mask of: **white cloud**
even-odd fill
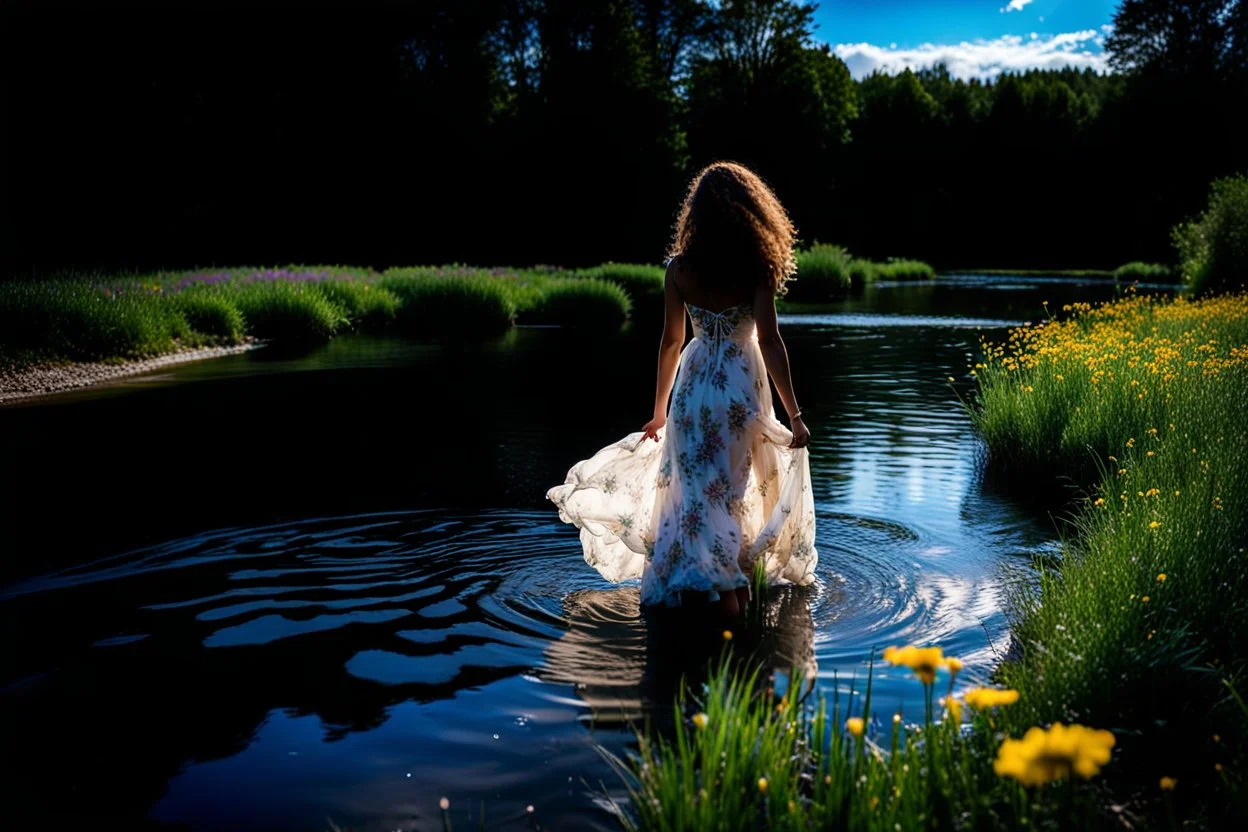
[[[953,44],[922,44],[913,48],[884,47],[868,43],[846,43],[834,45],[833,50],[846,63],[854,77],[859,79],[876,71],[895,73],[908,69],[916,70],[944,63],[954,77],[992,79],[1005,72],[1033,69],[1090,68],[1099,71],[1107,71],[1107,60],[1098,47],[1101,35],[1097,29],[1042,36],[1030,35],[1025,39],[1018,35],[1008,35],[989,40],[979,39]]]
[[[1006,13],[1014,11],[1022,11],[1024,7],[1030,4],[1034,0],[1010,0],[1007,6],[1000,9],[1000,13]]]

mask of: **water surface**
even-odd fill
[[[461,827],[484,806],[489,828],[614,828],[601,796],[621,791],[596,746],[624,754],[632,744],[630,726],[658,702],[665,714],[683,672],[695,676],[719,644],[721,625],[710,616],[639,616],[636,586],[611,586],[583,563],[575,530],[560,523],[542,495],[575,461],[640,426],[651,408],[653,336],[594,337],[533,328],[484,345],[437,346],[394,339],[341,338],[307,356],[248,353],[0,410],[6,583],[0,597],[6,643],[0,687],[7,806],[19,817],[217,829],[436,829],[439,797],[448,796]],[[796,665],[816,674],[823,691],[848,690],[874,647],[933,641],[966,661],[966,679],[983,679],[1007,643],[1004,592],[1056,538],[1048,508],[982,482],[983,451],[960,402],[978,341],[1069,301],[1106,298],[1115,290],[1106,281],[959,277],[927,284],[885,283],[838,305],[782,320],[809,427],[821,563],[813,587],[775,591],[767,601],[768,627],[733,639],[779,669]],[[877,705],[918,717],[921,689],[903,673],[885,669],[876,679]]]

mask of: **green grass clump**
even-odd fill
[[[134,279],[120,279],[104,284],[85,277],[37,282],[8,282],[0,285],[0,347],[10,353],[26,353],[40,358],[88,361],[119,358],[143,358],[175,350],[178,339],[188,333],[187,322],[162,298],[158,286]]]
[[[234,304],[242,314],[249,334],[261,339],[292,344],[308,344],[326,341],[348,322],[342,310],[331,302],[314,284],[273,281],[228,283],[213,290]]]
[[[1173,281],[1174,277],[1174,271],[1164,264],[1147,263],[1138,261],[1134,261],[1123,265],[1114,271],[1113,275],[1115,280],[1123,282],[1151,282],[1156,283]]]
[[[635,324],[661,326],[663,321],[664,303],[664,269],[659,266],[640,264],[606,263],[599,266],[577,272],[576,277],[605,280],[616,284],[625,290],[631,302],[631,319]]]
[[[595,278],[585,279],[558,279],[550,281],[542,289],[540,299],[522,315],[525,323],[556,325],[567,327],[591,328],[609,331],[617,330],[628,321],[632,306],[629,296],[617,283]]]
[[[246,324],[242,314],[230,299],[221,293],[190,291],[178,294],[171,299],[172,308],[182,315],[191,331],[204,336],[211,342],[234,344],[241,342],[246,330]]]
[[[1198,295],[1213,291],[1225,291],[1244,287],[1248,274],[1248,176],[1240,174],[1215,181],[1211,188],[1208,207],[1198,218],[1174,228],[1173,239],[1180,256],[1182,275],[1192,293]]]
[[[793,279],[786,283],[785,300],[796,303],[817,303],[844,296],[852,287],[849,267],[852,258],[847,250],[839,246],[824,244],[815,244],[810,248],[796,253],[797,271]]]
[[[922,261],[906,259],[890,259],[888,262],[876,265],[876,274],[878,279],[887,280],[916,280],[931,279],[935,277],[935,270],[928,264]]]
[[[627,761],[605,755],[624,781],[630,797],[627,807],[617,807],[625,829],[734,832],[843,829],[887,832],[922,829],[1013,830],[1023,828],[1088,828],[1096,819],[1092,785],[1068,780],[1029,788],[994,773],[993,760],[1001,743],[991,710],[970,714],[970,725],[934,705],[933,684],[926,685],[924,721],[916,725],[895,724],[891,714],[883,714],[883,730],[873,730],[870,668],[864,698],[850,694],[843,703],[836,688],[832,700],[802,696],[802,679],[791,677],[783,697],[762,681],[758,670],[726,661],[712,672],[704,690],[687,691],[676,704],[674,729],[665,735],[652,727],[638,735],[639,752]]]
[[[478,272],[465,270],[461,273],[442,273],[435,269],[414,268],[388,270],[378,286],[398,296],[401,304],[397,312],[396,324],[407,333],[419,336],[431,335],[486,336],[501,334],[512,326],[516,313],[516,303],[504,280]]]
[[[381,330],[395,320],[401,304],[396,294],[369,281],[340,278],[330,278],[317,283],[317,289],[332,303],[340,309],[352,326],[367,330]]]
[[[870,260],[855,258],[848,263],[847,272],[853,289],[858,290],[877,278],[877,265]]]
[[[1248,295],[1238,294],[1200,300],[1161,300],[1135,295],[1097,308],[1076,304],[1071,318],[1015,331],[1006,346],[989,345],[979,367],[980,399],[974,415],[994,457],[1005,460],[1018,476],[1063,473],[1091,490],[1072,518],[1075,535],[1055,568],[1042,568],[1038,584],[1021,587],[1013,603],[1013,637],[1019,654],[1000,668],[999,677],[1023,694],[1007,725],[1077,719],[1121,728],[1137,784],[1165,775],[1184,781],[1186,799],[1203,804],[1215,825],[1226,820],[1231,792],[1213,762],[1233,766],[1245,752],[1240,744],[1216,744],[1213,735],[1245,737],[1248,723],[1221,682],[1240,680],[1248,669],[1248,560],[1243,551],[1248,532],[1248,425],[1243,418],[1244,389],[1248,382]]]

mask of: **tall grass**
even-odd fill
[[[776,694],[749,664],[724,660],[702,691],[688,691],[676,704],[674,729],[667,737],[653,728],[638,734],[639,753],[627,760],[606,756],[624,780],[631,800],[620,812],[626,829],[651,830],[862,830],[1072,828],[1093,825],[1097,811],[1088,786],[1070,781],[1028,789],[995,773],[992,765],[1001,743],[993,710],[974,712],[957,702],[952,711],[936,706],[935,683],[925,685],[927,707],[921,723],[908,725],[871,709],[873,667],[869,667],[864,696],[841,698],[837,685],[830,704],[826,697],[804,696],[801,677],[790,678],[785,695]],[[962,711],[970,716],[970,724],[962,723]]]
[[[246,323],[238,307],[228,298],[219,293],[187,291],[174,296],[171,302],[173,308],[183,317],[191,331],[202,334],[206,339],[223,343],[234,344],[241,341],[246,331]]]
[[[230,283],[208,290],[227,298],[242,314],[249,335],[262,339],[294,344],[305,344],[326,341],[348,322],[345,313],[313,285],[274,281],[272,282]]]
[[[849,266],[852,258],[847,250],[839,246],[824,244],[816,244],[806,250],[797,252],[797,274],[787,285],[786,300],[797,303],[817,303],[842,296],[850,290],[852,285]]]
[[[108,358],[142,358],[174,350],[178,339],[189,333],[187,322],[160,294],[158,285],[133,279],[116,280],[105,286],[88,277],[42,282],[11,282],[0,285],[0,348],[10,354],[28,353],[38,358],[89,360]]]
[[[406,332],[417,335],[487,336],[501,334],[511,327],[516,315],[516,305],[511,293],[502,280],[482,274],[438,274],[422,269],[394,269],[387,271],[379,286],[399,297],[401,305],[397,312],[397,325]]]
[[[630,321],[645,326],[662,326],[664,306],[664,269],[659,266],[609,262],[593,268],[577,272],[576,277],[609,281],[618,285],[626,292],[631,303]]]
[[[907,259],[894,258],[884,263],[875,265],[875,274],[878,279],[889,280],[914,280],[931,279],[935,277],[935,270],[928,264],[922,261]]]
[[[330,278],[316,284],[316,288],[330,302],[340,309],[351,326],[362,329],[375,331],[383,329],[396,319],[401,303],[396,294],[369,281],[340,278]]]
[[[1229,764],[1244,752],[1243,744],[1213,738],[1248,736],[1248,724],[1220,681],[1241,679],[1248,665],[1248,440],[1243,410],[1248,373],[1248,295],[1238,294],[1197,301],[1162,301],[1137,295],[1095,308],[1080,303],[1066,309],[1070,318],[1014,331],[1005,345],[986,345],[986,359],[974,369],[980,380],[980,402],[974,414],[994,456],[1005,459],[1020,475],[1062,470],[1091,490],[1073,517],[1075,535],[1057,568],[1042,568],[1038,585],[1018,589],[1012,628],[1018,656],[1001,667],[999,677],[1024,695],[1007,725],[1079,718],[1122,729],[1136,779],[1175,776],[1187,782],[1186,799],[1207,804],[1206,813],[1223,822],[1228,790],[1214,764]]]
[[[594,278],[552,280],[542,287],[540,296],[534,304],[525,311],[522,320],[527,323],[544,324],[615,331],[628,321],[631,308],[630,296],[617,283]]]
[[[1176,278],[1175,272],[1167,265],[1134,261],[1121,266],[1113,272],[1114,279],[1121,282],[1150,282],[1154,283],[1171,282]]]

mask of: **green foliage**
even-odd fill
[[[0,284],[0,348],[11,353],[27,353],[46,358],[65,358],[84,361],[112,358],[143,358],[175,349],[175,340],[187,333],[187,322],[149,285],[133,280],[117,280],[106,286],[84,278],[41,282],[12,282]]]
[[[308,344],[326,341],[341,327],[348,323],[343,311],[328,300],[314,284],[296,284],[278,281],[226,284],[211,290],[229,299],[242,314],[249,334],[256,338],[292,344]]]
[[[325,279],[317,285],[317,289],[332,303],[342,311],[344,316],[352,325],[369,330],[379,330],[390,324],[396,317],[401,303],[397,295],[369,281],[341,278]]]
[[[1192,293],[1199,295],[1209,292],[1225,291],[1244,286],[1248,276],[1248,176],[1239,175],[1216,180],[1212,185],[1207,209],[1195,220],[1174,228],[1173,241],[1179,252],[1182,274]]]
[[[852,289],[858,290],[874,280],[877,275],[877,268],[876,264],[868,260],[857,258],[849,262],[846,269]]]
[[[830,704],[825,697],[804,696],[804,679],[792,675],[780,697],[749,662],[723,659],[703,690],[685,692],[675,706],[675,727],[667,736],[653,728],[638,735],[639,752],[627,761],[605,754],[629,791],[628,807],[618,807],[626,829],[734,832],[845,829],[865,832],[928,829],[1013,830],[1023,828],[1089,828],[1096,814],[1090,785],[1061,782],[1026,791],[1014,781],[996,776],[991,764],[999,741],[990,713],[975,714],[968,731],[959,730],[959,720],[937,714],[929,703],[923,724],[894,726],[888,713],[881,719],[889,734],[873,732],[869,726],[880,716],[871,707],[873,667],[869,671],[864,694],[842,702],[837,684]],[[849,717],[861,718],[866,729],[857,734],[846,725]],[[932,703],[932,685],[928,685],[925,699]]]
[[[187,291],[174,296],[171,301],[173,309],[180,313],[191,330],[219,342],[233,344],[240,342],[246,330],[246,323],[240,311],[231,300],[222,293],[215,292]]]
[[[852,259],[848,251],[840,246],[816,243],[808,249],[797,253],[797,272],[794,278],[786,284],[785,300],[796,303],[818,303],[842,296],[851,289],[850,263]]]
[[[903,259],[890,259],[887,263],[876,265],[875,271],[877,279],[904,280],[911,280],[930,279],[935,277],[935,270],[928,264],[922,261]]]
[[[628,320],[631,309],[631,302],[627,293],[616,283],[595,278],[583,279],[554,279],[543,287],[539,301],[523,314],[524,323],[551,324],[569,327],[579,327],[610,331],[617,330]]]
[[[578,277],[606,280],[615,283],[625,290],[631,302],[631,320],[636,324],[651,326],[661,326],[663,321],[664,301],[664,271],[663,267],[641,264],[608,263],[577,272]]]
[[[1248,382],[1248,363],[1240,345],[1248,343],[1248,296],[1235,294],[1198,302],[1160,302],[1134,296],[1102,308],[1082,311],[1070,321],[1023,329],[1009,343],[1026,345],[1011,353],[988,348],[985,364],[977,368],[982,390],[975,417],[995,458],[1006,461],[1018,477],[1063,473],[1091,490],[1073,518],[1075,534],[1054,569],[1042,565],[1039,584],[1018,587],[1011,632],[1019,653],[998,670],[1000,679],[1023,694],[1018,706],[1007,714],[1007,726],[1016,730],[1032,723],[1074,719],[1122,729],[1124,755],[1133,762],[1136,784],[1164,775],[1178,777],[1192,799],[1205,798],[1215,808],[1227,797],[1212,766],[1243,750],[1216,746],[1211,735],[1244,736],[1248,723],[1229,703],[1219,679],[1235,679],[1248,670],[1248,569],[1242,550],[1248,530],[1247,427],[1242,416],[1243,389]]]
[[[1169,282],[1174,279],[1174,273],[1171,268],[1163,264],[1148,263],[1135,261],[1123,265],[1114,271],[1113,276],[1115,280],[1122,282],[1150,282],[1154,283]]]
[[[418,336],[451,335],[465,337],[498,335],[511,328],[516,315],[516,304],[505,281],[479,272],[441,273],[434,269],[390,269],[378,285],[401,299],[395,323],[406,332]]]

